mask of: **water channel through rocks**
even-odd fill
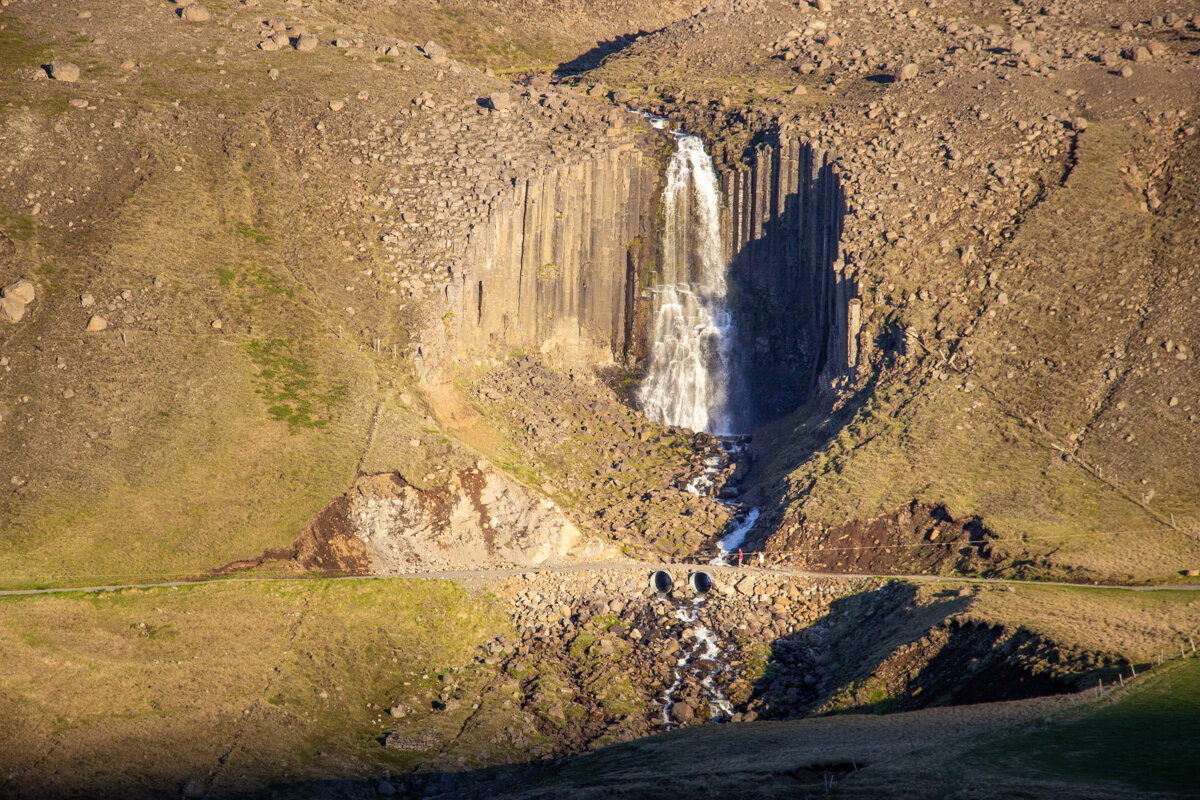
[[[721,228],[721,199],[716,169],[700,138],[672,131],[676,144],[663,191],[659,283],[654,289],[654,306],[647,375],[638,395],[644,414],[655,422],[716,434],[720,448],[704,459],[704,469],[681,488],[696,495],[709,495],[717,488],[717,476],[733,462],[746,457],[750,437],[736,435],[735,429],[746,422],[736,414],[734,398],[739,387],[733,343],[735,321],[727,303],[729,265]],[[695,674],[708,706],[710,721],[723,722],[731,718],[734,709],[715,678],[728,670],[717,635],[698,620],[711,581],[705,573],[701,583],[692,582],[697,596],[678,605],[673,616],[688,626],[690,646],[676,659],[672,682],[659,697],[664,725],[690,722],[694,713],[690,704],[677,705],[676,697],[689,671]],[[722,499],[737,511],[730,529],[720,540],[720,554],[711,563],[723,563],[728,553],[740,547],[760,515],[756,507],[742,514],[733,492],[722,487]],[[663,120],[651,119],[657,128],[666,127]]]

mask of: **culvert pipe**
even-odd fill
[[[649,583],[652,590],[661,594],[664,594],[670,591],[673,585],[673,580],[670,574],[663,570],[657,570],[651,574]]]
[[[690,574],[689,579],[689,586],[696,595],[705,595],[713,588],[713,581],[711,575],[704,571],[695,571]]]

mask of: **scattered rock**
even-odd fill
[[[36,294],[33,284],[27,280],[22,279],[0,289],[0,316],[12,323],[20,322],[24,316],[27,306],[34,301]]]
[[[35,301],[36,291],[34,285],[29,281],[25,279],[21,279],[7,286],[0,290],[0,295],[7,297],[12,297],[16,299],[20,302],[27,305]]]
[[[905,63],[895,74],[894,77],[896,81],[904,81],[914,79],[918,74],[918,66],[914,63]]]
[[[448,53],[445,47],[436,41],[430,40],[422,47],[422,51],[430,60],[434,64],[445,64],[448,60]]]
[[[81,74],[80,68],[76,64],[69,62],[55,61],[50,63],[48,73],[51,78],[57,81],[72,83],[77,81]]]
[[[89,308],[95,304],[94,296],[90,293],[85,293],[80,296],[80,303],[82,308]]]
[[[489,97],[489,105],[493,110],[498,111],[509,109],[511,106],[511,99],[509,94],[505,92],[494,92]]]
[[[98,332],[106,330],[108,326],[108,322],[102,317],[98,315],[92,315],[89,319],[86,328],[87,331],[92,332]]]
[[[191,22],[205,22],[211,19],[210,13],[202,4],[195,2],[186,6],[179,11],[179,15],[183,20]]]
[[[7,321],[13,323],[20,322],[24,315],[26,306],[15,298],[9,297],[0,297],[0,315]]]
[[[672,705],[670,715],[672,721],[678,724],[685,725],[693,721],[695,714],[694,708],[688,703],[684,701],[677,701]]]
[[[1029,41],[1017,36],[1013,41],[1009,48],[1011,54],[1023,57],[1034,53],[1034,45]]]
[[[296,37],[292,43],[296,51],[305,52],[309,52],[316,49],[319,42],[316,36],[305,33]]]

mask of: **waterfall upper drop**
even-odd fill
[[[721,232],[721,202],[715,169],[700,137],[679,135],[662,196],[663,222],[660,237],[660,285],[654,288],[654,315],[648,373],[638,395],[645,415],[656,422],[720,434],[733,434],[730,395],[732,317],[728,308],[725,252]]]

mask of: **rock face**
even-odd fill
[[[737,291],[731,292],[742,385],[754,386],[755,396],[739,399],[761,419],[789,412],[802,403],[814,390],[854,371],[859,348],[849,341],[850,322],[860,317],[851,307],[856,291],[843,263],[840,243],[846,202],[833,164],[834,156],[793,139],[757,148],[747,168],[722,173],[722,193],[727,199],[726,222],[731,276]]]
[[[433,382],[457,360],[508,353],[515,349],[537,349],[561,364],[593,364],[627,360],[641,351],[646,309],[640,291],[653,247],[659,176],[639,151],[614,149],[589,161],[531,175],[494,199],[487,221],[469,235],[464,267],[454,271],[445,290],[445,310],[426,332],[420,367],[423,379]]]
[[[408,572],[436,568],[472,568],[498,564],[530,566],[577,557],[599,558],[606,554],[605,548],[586,540],[577,527],[549,501],[501,474],[490,470],[468,469],[453,476],[445,487],[426,492],[409,485],[396,475],[386,474],[363,477],[351,492],[346,518],[355,534],[367,545],[374,573]]]

